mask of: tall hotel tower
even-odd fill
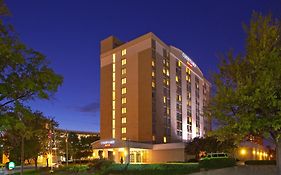
[[[195,137],[202,137],[211,127],[210,122],[207,118],[203,116],[203,108],[208,103],[210,91],[210,84],[204,77],[198,66],[182,51],[176,47],[167,45],[151,32],[125,43],[112,36],[101,41],[101,51],[100,58],[101,64],[100,91],[100,119],[101,139],[106,140],[110,139],[154,144],[165,143],[185,142]]]

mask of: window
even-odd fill
[[[166,73],[167,76],[169,76],[169,70],[167,70]]]
[[[123,56],[126,55],[126,49],[123,49],[121,52],[122,57]]]
[[[126,117],[123,117],[122,120],[122,124],[125,124],[126,122]]]
[[[181,67],[181,61],[178,61],[178,65],[177,63],[178,67]]]
[[[112,109],[115,109],[115,101],[113,101],[112,104]]]
[[[126,88],[122,88],[122,94],[126,94],[127,90],[126,92]]]
[[[126,78],[122,78],[122,82],[121,80],[123,86],[124,83],[125,85],[126,83]]]
[[[178,76],[176,76],[176,82],[180,81],[179,80]]]
[[[154,67],[155,66],[155,62],[153,60],[152,62],[152,66]]]
[[[122,104],[126,104],[126,98],[124,96],[121,101],[122,101]]]
[[[122,134],[125,134],[126,132],[126,127],[122,127]]]
[[[112,138],[115,138],[115,129],[113,129],[112,132]]]
[[[122,137],[122,140],[126,140],[126,137]]]
[[[166,143],[167,142],[167,138],[165,137],[163,137],[163,142]]]
[[[113,72],[115,72],[115,64],[113,64]]]
[[[112,120],[112,128],[115,128],[115,120]]]
[[[117,54],[113,54],[112,57],[113,63],[115,63],[116,55]]]
[[[126,112],[126,107],[123,107],[122,110],[122,114],[125,114]]]
[[[121,62],[122,66],[125,65],[126,65],[126,59],[124,59],[126,58],[122,59],[122,64]]]
[[[114,120],[115,118],[115,110],[113,108],[112,114]]]
[[[113,73],[113,81],[115,81],[115,73]]]
[[[169,84],[169,80],[167,80],[166,83],[167,87]]]
[[[165,75],[166,73],[166,71],[164,67],[163,72]]]
[[[166,97],[164,95],[163,100],[163,102],[166,103]]]
[[[190,76],[190,69],[188,68],[186,68],[186,74],[187,72]]]
[[[122,68],[121,71],[122,76],[123,75],[126,74],[126,68]]]
[[[113,91],[115,91],[115,83],[114,81],[112,85]]]
[[[115,92],[113,90],[112,95],[112,99],[115,100]]]
[[[155,72],[153,70],[152,72],[152,77],[156,76],[155,75]]]
[[[152,86],[154,89],[155,85],[155,82],[152,82]]]

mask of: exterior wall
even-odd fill
[[[100,102],[101,106],[101,139],[109,139],[113,138],[113,130],[116,139],[123,139],[142,142],[150,142],[157,143],[186,141],[197,136],[204,136],[206,130],[211,127],[206,127],[209,120],[203,117],[203,106],[208,102],[210,85],[200,70],[192,61],[188,60],[182,51],[172,46],[168,46],[152,33],[148,33],[129,42],[123,43],[113,37],[109,37],[101,42],[101,98]],[[192,127],[192,133],[188,132],[187,124],[188,122],[187,105],[188,100],[187,83],[186,77],[187,75],[186,68],[190,69],[191,75],[191,105]],[[115,106],[115,118],[114,123],[112,114],[113,108],[112,95],[113,75],[113,61],[112,63],[113,54],[116,54],[115,63],[115,88],[116,93]],[[169,86],[164,85],[166,78],[165,71],[169,71],[168,76]],[[127,87],[127,93],[122,95],[121,92],[122,87]],[[168,98],[164,100],[164,91],[167,92],[167,86],[169,91]],[[165,68],[164,59],[169,60],[169,65],[167,69]],[[196,109],[196,88],[198,88],[198,104]],[[122,75],[120,70],[126,66],[126,74]],[[121,103],[122,97],[126,97],[127,101],[125,105]],[[180,84],[176,82],[176,74],[181,79]],[[121,114],[122,107],[127,109],[126,114]],[[126,77],[127,82],[122,85],[121,79]],[[180,121],[177,118],[177,111],[181,113]],[[121,65],[122,59],[126,59],[126,65]],[[197,117],[198,133],[196,133],[196,113]],[[122,117],[126,117],[126,124],[122,123]],[[122,50],[126,49],[126,55],[121,55]],[[122,127],[126,127],[126,133],[122,133]],[[151,75],[155,68],[155,79]],[[155,67],[152,66],[152,60],[155,60]],[[181,101],[179,102],[177,92],[181,97]],[[199,86],[194,83],[197,78]],[[180,71],[180,75],[176,72],[176,68]],[[151,84],[155,81],[155,89]],[[177,67],[179,61],[182,66]],[[168,109],[169,108],[169,114],[165,114]],[[168,54],[164,55],[164,49]],[[156,48],[152,43],[154,40]],[[204,88],[208,90],[203,92]],[[154,97],[151,95],[155,92]],[[115,132],[113,129],[115,124]],[[180,91],[176,92],[181,87]],[[178,122],[182,123],[179,126]]]
[[[157,163],[170,162],[181,161],[185,161],[184,150],[185,149],[172,149],[168,150],[156,150],[152,151],[152,163]]]

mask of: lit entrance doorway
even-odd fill
[[[148,151],[144,149],[139,149],[131,148],[130,151],[130,163],[136,164],[147,163]]]

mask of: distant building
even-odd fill
[[[263,138],[259,136],[249,135],[248,135],[243,142],[240,143],[238,148],[234,156],[240,160],[271,160],[275,159],[275,154],[273,150],[268,147],[265,146],[263,142]]]
[[[100,115],[101,140],[92,144],[97,157],[104,157],[112,159],[119,163],[121,157],[126,162],[130,162],[135,163],[180,160],[184,160],[184,146],[183,142],[190,140],[195,137],[203,137],[205,133],[211,129],[211,123],[209,119],[203,115],[203,108],[208,103],[209,99],[211,85],[205,78],[197,65],[182,51],[176,47],[167,45],[151,32],[126,43],[119,41],[116,37],[111,36],[101,41],[101,52],[100,59],[101,63],[100,94]]]

